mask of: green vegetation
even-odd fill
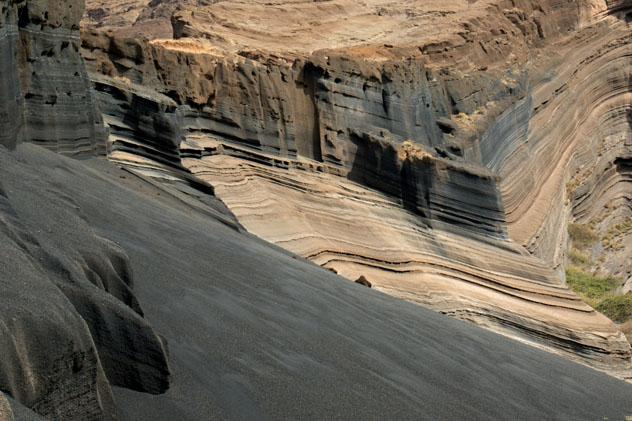
[[[574,246],[579,249],[584,249],[589,247],[596,243],[598,239],[591,226],[586,224],[569,224],[568,228],[568,232]]]
[[[624,295],[616,295],[616,291],[622,284],[624,280],[611,276],[602,277],[590,273],[591,268],[595,268],[594,263],[591,258],[591,248],[600,240],[594,231],[593,226],[588,224],[571,224],[567,227],[572,246],[568,253],[568,260],[569,266],[566,271],[566,278],[568,286],[575,292],[588,304],[615,322],[620,324],[621,329],[632,344],[632,293]],[[627,218],[620,223],[612,226],[600,241],[606,250],[620,250],[623,246],[623,239],[632,232],[632,218]],[[603,254],[598,259],[597,269],[605,258]]]
[[[625,295],[614,296],[606,298],[597,305],[596,309],[617,323],[623,323],[632,319],[632,294],[627,294]]]
[[[592,275],[577,268],[570,268],[566,270],[566,277],[569,287],[584,299],[588,304],[595,307],[607,297],[611,297],[617,287],[621,286],[621,280],[613,277],[599,277]]]
[[[566,270],[566,276],[569,287],[579,295],[584,301],[603,314],[612,320],[618,323],[623,323],[622,329],[630,341],[632,338],[632,294],[620,295],[615,295],[616,289],[621,286],[623,280],[613,277],[599,277],[586,272],[576,267],[573,267]]]

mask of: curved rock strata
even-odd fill
[[[170,389],[159,397],[122,388],[112,388],[120,420],[187,420],[266,418],[305,419],[317,414],[341,419],[395,417],[406,419],[487,419],[491,418],[542,419],[622,418],[632,412],[632,385],[542,351],[351,282],[225,223],[232,217],[215,198],[196,192],[182,183],[161,183],[134,176],[100,159],[76,161],[26,143],[9,155],[20,162],[19,168],[3,159],[0,174],[3,180],[27,175],[28,185],[61,197],[70,197],[96,235],[109,238],[126,250],[134,270],[135,290],[151,323],[167,338],[173,376]],[[6,189],[14,204],[25,189],[12,181]],[[44,220],[58,206],[38,202]],[[10,399],[17,420],[21,409],[20,403]]]
[[[145,173],[168,178],[189,172],[210,183],[248,230],[355,280],[363,274],[374,287],[576,358],[621,376],[630,376],[630,346],[616,326],[583,303],[565,287],[562,273],[567,241],[566,224],[598,211],[603,204],[617,201],[618,215],[604,222],[604,230],[629,210],[628,158],[630,151],[630,30],[627,20],[629,3],[585,0],[579,2],[490,0],[441,2],[340,1],[266,4],[225,1],[192,7],[185,1],[171,14],[172,38],[146,13],[133,21],[84,21],[83,51],[110,129],[110,158]],[[607,256],[619,272],[627,270],[620,253]],[[292,24],[281,27],[274,23],[281,17]],[[130,36],[144,33],[147,39]]]

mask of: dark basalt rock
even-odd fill
[[[110,395],[110,384],[150,393],[162,393],[168,389],[170,374],[162,341],[142,317],[142,309],[132,290],[133,277],[126,254],[118,245],[95,234],[83,218],[81,208],[69,197],[56,190],[39,187],[19,163],[5,152],[0,159],[3,174],[2,178],[3,192],[0,198],[2,248],[0,258],[4,271],[1,281],[0,316],[5,331],[0,340],[0,389],[42,415],[59,419],[97,419],[114,417],[115,413]],[[46,202],[46,213],[42,215],[42,208],[31,204]]]
[[[0,389],[22,404],[47,418],[63,420],[115,419],[116,412],[111,392],[111,384],[144,392],[163,393],[169,386],[170,371],[162,342],[143,316],[143,311],[133,292],[133,276],[127,256],[118,245],[94,233],[74,200],[54,188],[39,186],[26,169],[5,150],[26,141],[69,155],[93,155],[104,151],[106,134],[79,51],[78,27],[83,11],[83,1],[54,2],[27,0],[0,1],[0,166],[3,172],[0,181],[0,325]],[[43,203],[48,211],[42,213]]]
[[[366,279],[366,277],[362,275],[354,282],[356,283],[364,286],[370,288],[372,287],[372,283]]]

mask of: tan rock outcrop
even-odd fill
[[[0,392],[0,421],[14,421],[13,412],[11,408],[10,404],[2,392]]]

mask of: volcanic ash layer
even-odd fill
[[[123,7],[91,0],[83,27],[83,50],[110,133],[109,158],[143,173],[168,179],[193,175],[211,184],[247,230],[356,281],[361,274],[382,291],[471,321],[628,378],[631,374],[631,347],[616,325],[591,309],[566,288],[563,275],[568,240],[566,228],[570,221],[599,220],[604,232],[632,214],[629,164],[632,153],[632,42],[630,1],[408,1],[260,2],[225,1],[196,6],[187,1]],[[630,277],[629,251],[603,250],[603,268],[612,275]]]
[[[343,279],[333,273],[244,232],[218,200],[179,182],[163,184],[136,176],[101,159],[74,161],[31,144],[21,144],[12,153],[0,147],[0,176],[3,188],[0,198],[0,267],[9,269],[0,278],[0,387],[16,419],[36,419],[32,411],[54,420],[190,420],[264,418],[317,418],[496,419],[500,418],[619,419],[632,412],[632,386],[600,372]],[[124,261],[130,262],[135,296],[145,312],[144,318],[118,297],[113,269],[121,276]],[[169,388],[165,390],[164,354],[168,357]],[[0,414],[7,408],[0,394]],[[106,292],[99,281],[111,280]]]

